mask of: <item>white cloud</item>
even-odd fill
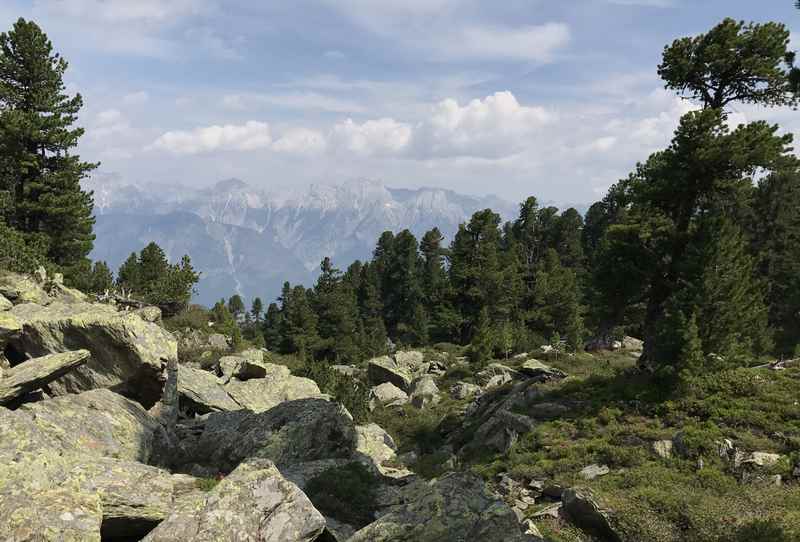
[[[443,100],[432,109],[431,116],[419,126],[415,144],[415,152],[422,156],[453,156],[466,155],[478,157],[497,158],[514,154],[530,143],[530,138],[540,133],[541,129],[555,119],[555,115],[541,107],[530,107],[521,105],[510,91],[495,93],[481,100],[475,99],[462,106],[454,99]]]
[[[486,58],[484,59],[499,58],[517,60],[530,60],[540,62],[549,62],[555,51],[565,46],[570,40],[570,31],[568,25],[561,23],[547,23],[542,25],[535,25],[519,27],[481,26],[469,26],[452,35],[445,35],[437,46],[441,53],[449,57]]]
[[[99,112],[91,119],[87,137],[92,140],[109,144],[109,138],[114,138],[118,139],[122,136],[126,136],[132,130],[128,120],[120,110],[114,108],[105,110]]]
[[[411,141],[412,129],[410,125],[388,118],[367,121],[359,124],[349,118],[333,126],[332,137],[337,147],[361,155],[377,155],[396,154],[405,150]]]
[[[295,154],[315,154],[324,152],[327,146],[327,142],[324,135],[318,131],[302,128],[293,128],[283,133],[280,138],[275,141],[271,148],[276,152]]]
[[[610,150],[615,146],[617,142],[617,138],[613,136],[603,136],[605,137],[600,137],[591,142],[588,148],[592,151],[601,152],[606,152]]]
[[[223,97],[223,106],[229,109],[239,110],[250,109],[263,106],[275,106],[289,109],[310,110],[338,113],[360,113],[366,111],[363,106],[349,100],[312,92],[300,92],[296,93],[270,94],[231,94]]]
[[[154,149],[161,150],[176,154],[195,154],[214,151],[249,151],[269,147],[272,142],[269,124],[257,121],[249,121],[242,125],[215,125],[199,128],[189,131],[169,131],[158,137],[152,144],[148,146],[148,150]]]
[[[123,104],[128,105],[140,105],[147,102],[149,99],[149,94],[145,91],[139,91],[124,95],[122,99]]]

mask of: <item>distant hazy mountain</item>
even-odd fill
[[[224,180],[206,189],[128,184],[112,178],[96,179],[85,186],[95,192],[96,240],[92,258],[106,261],[115,270],[131,252],[139,250],[150,241],[155,241],[165,250],[172,261],[188,253],[196,269],[202,272],[196,301],[208,305],[237,291],[247,299],[260,296],[267,302],[274,300],[284,281],[309,284],[314,280],[320,261],[330,255],[338,267],[345,268],[356,259],[369,258],[379,235],[386,230],[398,231],[407,228],[419,236],[436,225],[448,238],[477,210],[491,208],[507,220],[517,213],[518,206],[495,197],[472,197],[441,189],[425,188],[414,190],[388,188],[376,181],[353,181],[338,185],[315,185],[299,191],[275,193],[259,190],[237,179]]]

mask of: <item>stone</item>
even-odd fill
[[[140,309],[135,310],[134,313],[136,314],[146,322],[154,323],[161,326],[162,320],[162,312],[160,308],[153,306],[148,306]]]
[[[9,310],[13,307],[13,305],[4,295],[0,294],[0,312],[3,312]]]
[[[642,340],[629,336],[624,336],[621,342],[621,348],[625,350],[634,351],[642,351],[644,343]]]
[[[394,360],[397,365],[402,368],[413,374],[418,372],[422,368],[424,361],[424,354],[420,351],[399,351],[394,354]]]
[[[612,525],[611,512],[601,506],[588,489],[578,488],[569,488],[564,491],[562,495],[563,510],[570,522],[584,530],[594,534],[603,540],[611,542],[621,542],[621,538],[615,531]]]
[[[517,379],[521,376],[519,372],[511,368],[499,363],[491,363],[484,369],[475,375],[478,382],[485,387],[493,387],[504,384],[513,380]],[[499,379],[492,379],[497,376],[502,377]]]
[[[77,453],[85,457],[109,457],[146,463],[150,460],[163,430],[159,422],[138,404],[108,390],[103,389],[65,396],[23,405],[15,411],[0,408],[0,464],[21,452],[35,452],[42,449],[53,450],[61,454]]]
[[[412,385],[411,390],[411,401],[414,406],[418,408],[423,408],[438,403],[441,399],[438,386],[436,384],[434,378],[430,375],[425,375],[415,380]]]
[[[31,277],[9,272],[0,272],[0,294],[15,305],[25,303],[36,303],[41,305],[45,305],[53,301],[40,284],[35,281]]]
[[[215,542],[223,540],[251,540],[255,542],[310,542],[317,539],[325,529],[326,521],[297,486],[283,477],[272,462],[262,459],[254,459],[240,465],[210,492],[177,509],[142,540],[146,542]]]
[[[73,394],[92,389],[108,388],[137,401],[147,408],[152,407],[162,395],[168,362],[177,359],[177,344],[171,334],[157,325],[143,320],[132,312],[118,312],[113,306],[95,303],[66,303],[55,301],[46,307],[29,303],[15,306],[11,311],[1,314],[11,314],[22,322],[23,328],[18,337],[11,339],[10,344],[18,352],[34,357],[84,348],[93,353],[88,362],[48,385],[53,395]]]
[[[492,376],[485,382],[484,387],[486,389],[490,389],[502,386],[509,383],[514,379],[508,374],[504,373],[502,374],[497,374]]]
[[[217,472],[230,472],[244,460],[257,457],[270,459],[282,468],[286,465],[331,458],[351,458],[356,446],[356,432],[352,418],[341,405],[321,399],[302,399],[282,403],[272,409],[258,413],[243,410],[232,412],[213,412],[202,418],[186,421],[177,428],[181,438],[181,450],[175,460],[177,471],[192,465],[201,465],[211,467]]]
[[[266,371],[265,378],[257,378],[244,381],[233,379],[223,386],[224,390],[242,407],[257,412],[263,412],[285,402],[309,398],[321,397],[322,395],[316,383],[310,379],[291,375],[289,369],[284,366],[265,363],[263,366]]]
[[[388,382],[384,383],[374,387],[370,390],[370,405],[374,408],[375,403],[379,404],[385,407],[391,407],[400,406],[409,402],[409,397],[403,390]]]
[[[520,435],[530,432],[536,425],[535,421],[530,417],[503,409],[498,409],[478,427],[472,439],[472,444],[502,453],[507,452],[517,440]]]
[[[267,374],[267,369],[262,361],[240,356],[224,356],[219,359],[219,368],[222,375],[221,379],[224,384],[234,378],[243,381],[256,378],[264,378]]]
[[[671,440],[659,440],[652,443],[652,448],[654,453],[658,456],[664,459],[668,459],[672,457],[673,443]]]
[[[742,461],[742,465],[746,465],[758,468],[768,468],[773,466],[779,462],[781,458],[780,454],[761,452],[752,452]]]
[[[532,520],[528,519],[523,522],[523,526],[525,527],[525,534],[530,536],[534,538],[535,540],[544,542],[544,540],[542,535],[538,528]]]
[[[404,368],[400,366],[391,358],[387,356],[377,358],[373,358],[367,362],[367,371],[368,379],[371,385],[376,386],[387,382],[392,384],[407,393],[409,392],[412,380],[411,374]]]
[[[398,479],[402,479],[414,474],[406,468],[399,468],[395,465],[397,447],[393,439],[385,430],[375,423],[364,424],[355,427],[357,441],[355,453],[357,459],[383,476]]]
[[[101,542],[102,503],[98,494],[87,494],[65,487],[33,492],[23,489],[10,493],[0,494],[0,531],[4,540],[16,542]]]
[[[356,532],[347,542],[435,542],[446,541],[518,542],[534,540],[525,534],[514,513],[509,506],[492,496],[481,479],[472,473],[461,472],[448,474],[430,481],[419,480],[402,487],[395,503],[383,510],[377,520]]]
[[[0,404],[6,404],[46,385],[64,375],[88,361],[91,353],[87,350],[77,350],[77,351],[54,354],[28,360],[6,371],[0,382]]]
[[[536,518],[545,518],[547,517],[555,519],[559,519],[561,515],[561,511],[563,507],[563,503],[559,502],[548,506],[532,514],[531,517]],[[557,498],[561,499],[561,494],[560,492]]]
[[[458,382],[450,388],[450,392],[453,398],[460,400],[467,399],[478,394],[481,390],[480,386],[466,382]]]
[[[583,468],[579,473],[582,478],[586,480],[592,480],[598,477],[608,474],[610,470],[608,466],[604,465],[591,464]]]
[[[6,310],[5,312],[0,312],[0,347],[4,346],[12,339],[18,336],[22,330],[22,322],[15,316]]]
[[[210,372],[179,364],[178,371],[178,383],[179,407],[181,412],[189,416],[217,411],[227,411],[238,410],[243,407],[231,397],[223,388],[216,376]]]
[[[518,371],[527,378],[534,379],[538,381],[548,381],[556,379],[561,379],[566,377],[566,373],[558,369],[549,366],[536,359],[528,359],[519,367]]]

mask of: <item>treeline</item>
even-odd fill
[[[120,269],[116,282],[106,262],[92,262],[88,257],[94,243],[93,193],[82,189],[80,182],[100,164],[84,162],[73,151],[85,130],[74,125],[83,103],[81,95],[68,96],[63,80],[68,64],[54,49],[44,32],[33,22],[19,19],[9,32],[0,33],[0,268],[29,273],[40,266],[51,272],[62,272],[66,283],[85,292],[101,294],[119,290],[145,302],[160,306],[167,316],[186,307],[199,276],[193,270],[188,256],[184,256],[179,264],[170,264],[162,250],[153,242],[138,255],[133,253]]]
[[[521,205],[518,219],[502,224],[499,216],[488,209],[475,214],[445,247],[439,230],[430,230],[419,241],[408,231],[382,234],[370,262],[355,262],[341,273],[328,258],[322,262],[320,279],[312,289],[285,284],[278,302],[269,305],[262,330],[268,346],[283,352],[345,362],[386,351],[387,340],[404,345],[423,345],[441,341],[468,344],[475,360],[550,344],[579,350],[589,337],[614,338],[630,333],[645,340],[642,364],[666,380],[742,364],[762,354],[796,355],[800,336],[800,176],[790,134],[780,134],[778,126],[759,121],[732,128],[726,108],[738,102],[766,106],[795,106],[798,74],[789,45],[789,32],[781,23],[747,24],[727,19],[705,35],[677,40],[666,48],[658,71],[667,87],[701,105],[682,117],[669,147],[652,155],[589,209],[585,219],[573,209],[540,208],[533,197]]]

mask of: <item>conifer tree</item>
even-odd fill
[[[341,273],[338,269],[334,268],[330,259],[326,257],[321,264],[321,272],[314,290],[313,303],[315,312],[317,316],[317,329],[320,339],[317,347],[317,351],[321,357],[337,362],[356,362],[359,357],[359,349],[362,342],[359,331],[358,310],[356,294],[349,282],[344,281]]]
[[[83,102],[80,94],[71,97],[66,94],[63,78],[68,63],[56,52],[44,32],[33,22],[20,18],[9,32],[0,33],[0,192],[10,193],[13,210],[6,218],[8,225],[22,232],[32,243],[46,242],[48,259],[67,270],[84,260],[93,247],[92,193],[81,190],[80,181],[98,165],[81,161],[79,156],[71,153],[84,131],[73,126]]]
[[[263,335],[266,347],[271,350],[277,351],[281,351],[284,343],[284,340],[281,334],[283,326],[282,322],[283,315],[277,303],[270,303],[265,314],[263,326]]]
[[[255,297],[252,303],[250,313],[254,324],[257,326],[260,324],[262,318],[263,308],[263,303],[260,297]]]
[[[241,320],[244,316],[245,312],[245,305],[243,300],[239,294],[235,294],[230,297],[227,303],[228,310],[237,321]]]

